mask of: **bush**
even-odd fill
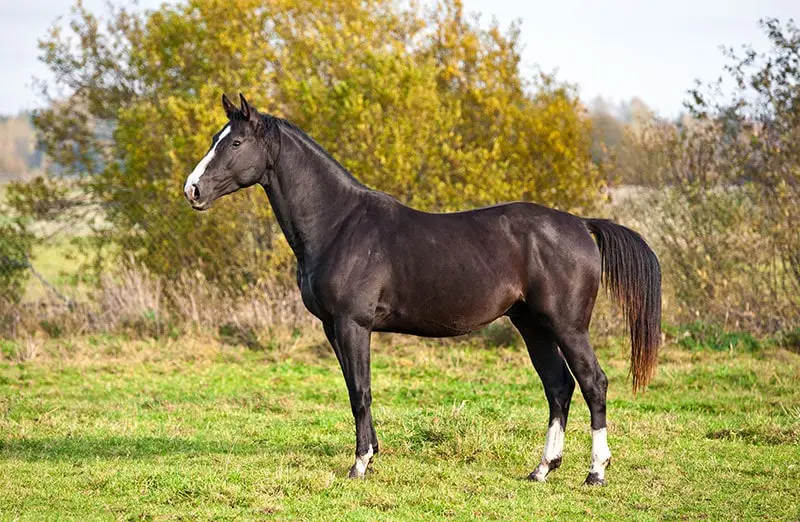
[[[792,65],[800,52],[800,30],[790,22],[783,26],[773,19],[761,22],[773,44],[771,56],[762,56],[748,49],[744,58],[735,58],[728,70],[738,88],[733,104],[695,90],[689,106],[693,112],[676,125],[654,119],[640,122],[626,134],[630,168],[647,169],[647,174],[638,177],[651,187],[632,200],[628,213],[644,224],[646,236],[653,241],[662,260],[666,299],[673,298],[674,306],[664,306],[666,316],[679,323],[699,319],[720,324],[728,328],[770,332],[797,327],[800,319],[800,192],[800,69]]]
[[[18,302],[24,293],[26,281],[30,273],[28,260],[34,237],[29,233],[22,220],[0,215],[0,315],[3,315],[7,307]]]

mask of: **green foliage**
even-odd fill
[[[65,330],[64,325],[58,322],[53,320],[44,319],[39,322],[40,328],[51,338],[59,338],[63,335]]]
[[[800,353],[800,326],[791,330],[781,333],[778,339],[778,344],[783,347],[787,349],[796,353]]]
[[[12,215],[0,199],[0,320],[1,322],[5,306],[19,302],[24,292],[26,282],[30,274],[29,265],[29,255],[35,239],[26,226],[28,220]]]
[[[6,211],[10,214],[28,217],[35,220],[46,221],[58,219],[65,210],[73,205],[68,199],[69,185],[65,182],[52,183],[40,175],[28,182],[17,181],[9,183],[4,195]]]
[[[310,0],[237,1],[195,0],[165,6],[146,13],[112,10],[104,23],[78,4],[67,29],[56,27],[41,43],[44,61],[55,74],[54,86],[76,94],[68,101],[56,101],[36,115],[35,122],[43,146],[60,170],[80,178],[80,197],[103,209],[105,228],[93,236],[101,243],[111,243],[158,274],[176,277],[190,266],[231,288],[250,287],[261,279],[278,276],[290,281],[291,258],[260,190],[250,190],[227,199],[206,215],[195,214],[182,200],[180,185],[207,148],[212,135],[225,121],[219,103],[220,93],[242,91],[259,108],[291,119],[316,139],[361,180],[422,209],[450,210],[524,198],[572,210],[588,211],[598,202],[601,177],[590,156],[590,124],[572,88],[543,75],[531,81],[519,71],[519,28],[515,25],[504,33],[495,22],[486,28],[464,14],[460,0],[445,0],[429,13],[393,0],[326,2]]]
[[[247,326],[243,326],[232,323],[221,324],[218,330],[218,335],[221,341],[232,346],[244,346],[252,350],[263,350],[264,348],[261,344],[255,331],[251,328]]]
[[[503,347],[512,347],[522,343],[519,333],[509,320],[505,319],[501,319],[490,324],[481,331],[479,337],[485,346],[494,348]]]
[[[665,331],[671,336],[677,339],[677,344],[692,351],[707,349],[718,351],[754,352],[762,348],[761,342],[748,332],[736,331],[726,331],[720,324],[696,321],[689,324],[677,327],[664,326]]]

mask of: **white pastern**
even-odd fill
[[[355,464],[355,468],[359,475],[359,476],[363,476],[365,473],[368,465],[370,461],[374,454],[372,445],[370,444],[369,448],[366,454],[356,457]]]
[[[604,471],[611,457],[611,453],[607,441],[607,431],[605,427],[601,429],[592,431],[592,462],[590,470],[590,473],[596,473],[600,479],[604,479]]]
[[[215,152],[220,143],[230,132],[230,123],[221,132],[217,140],[209,151],[200,161],[185,182],[184,191],[187,192],[192,185],[198,183],[215,154]]]
[[[553,461],[562,457],[563,451],[565,433],[563,427],[558,419],[554,419],[549,428],[546,435],[546,440],[543,454],[541,462],[533,474],[533,480],[544,482],[547,475],[550,470],[550,466]]]

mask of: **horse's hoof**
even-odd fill
[[[588,475],[583,484],[587,486],[605,486],[606,484],[605,480],[597,473],[591,471]]]
[[[358,469],[356,465],[353,465],[350,469],[348,476],[349,479],[364,479],[365,477],[365,472]]]
[[[531,472],[527,478],[529,481],[540,482],[546,482],[547,475],[549,470],[543,469],[539,466],[532,472]]]
[[[528,476],[528,480],[539,482],[546,482],[547,475],[561,466],[562,461],[562,457],[558,457],[546,463],[540,463],[534,471]]]

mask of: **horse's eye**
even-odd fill
[[[235,140],[234,142],[233,140],[232,146],[235,148],[239,147],[241,145],[241,141],[237,140]]]

